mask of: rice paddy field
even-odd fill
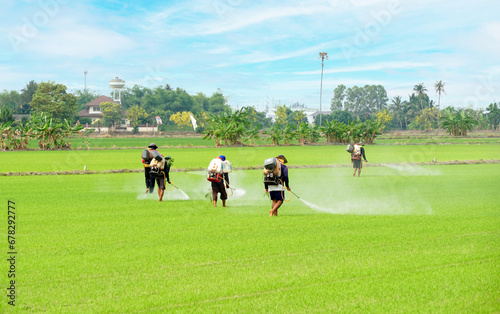
[[[8,288],[12,281],[8,237],[8,204],[10,200],[15,216],[15,306],[8,305],[10,289],[0,299],[0,312],[23,311],[65,313],[119,312],[124,313],[189,312],[295,313],[300,312],[380,312],[495,313],[500,311],[500,163],[500,144],[460,144],[448,145],[365,145],[367,161],[360,178],[354,177],[344,145],[312,146],[211,148],[160,147],[159,151],[176,159],[170,175],[175,186],[169,185],[161,204],[156,194],[143,194],[145,187],[140,161],[141,148],[96,150],[0,152],[0,193],[4,207],[4,251],[0,269],[3,287]],[[270,201],[264,191],[260,167],[264,159],[284,153],[288,160],[292,193],[285,192],[286,201],[276,217],[269,217]],[[218,153],[226,155],[236,169],[230,176],[228,207],[214,208],[207,196],[210,188],[203,170]],[[63,171],[83,170],[83,166],[98,173],[61,175]],[[104,173],[112,169],[126,169],[120,173]],[[462,164],[439,164],[455,160]]]

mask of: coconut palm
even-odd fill
[[[440,80],[438,81],[436,81],[436,83],[434,85],[435,90],[438,95],[438,112],[440,108],[440,101],[441,93],[446,93],[444,89],[445,83]]]
[[[426,93],[427,89],[424,87],[424,83],[420,83],[420,84],[415,85],[413,89],[417,95],[420,101],[420,108],[422,111],[423,107],[422,100],[422,96]]]
[[[413,101],[411,101],[415,99],[414,94],[410,95],[410,101],[405,101],[402,103],[403,107],[403,115],[405,123],[405,129],[408,129],[409,122],[418,115],[418,114],[421,110],[418,108],[418,104],[417,103]]]
[[[403,129],[404,112],[403,111],[403,102],[401,98],[401,96],[397,96],[393,98],[391,103],[389,107],[389,110],[393,115],[394,118],[398,123],[399,121],[400,129]]]

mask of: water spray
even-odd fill
[[[165,189],[168,191],[173,191],[174,189],[174,188],[180,191],[181,195],[182,193],[183,195],[186,199],[190,199],[190,197],[181,189],[175,185],[174,186],[173,182],[171,182],[169,183],[173,186],[172,189]]]

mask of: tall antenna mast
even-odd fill
[[[88,90],[87,89],[86,79],[88,71],[85,69],[84,72],[84,91]]]

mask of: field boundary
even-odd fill
[[[33,171],[23,172],[0,172],[0,176],[20,176],[43,175],[77,175],[100,174],[123,173],[142,173],[144,169],[115,169],[113,170],[91,171],[74,170],[70,171],[55,171],[37,172]],[[464,165],[487,164],[500,164],[500,159],[487,159],[489,160],[480,159],[478,160],[459,160],[439,162],[435,162],[393,163],[366,163],[371,167],[400,166],[423,166],[446,165]],[[330,168],[351,168],[352,164],[330,164],[328,165],[291,165],[287,168],[294,169]],[[205,167],[200,168],[183,168],[171,169],[171,172],[173,172],[207,171]],[[261,170],[263,166],[249,166],[247,167],[233,167],[234,170]]]

